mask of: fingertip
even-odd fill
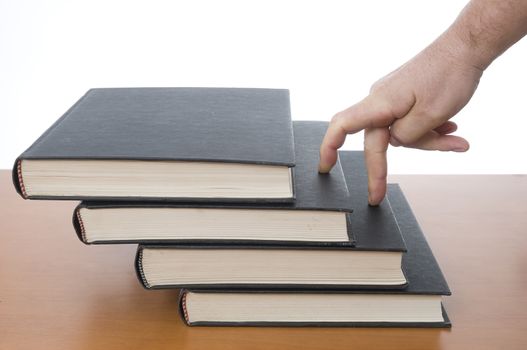
[[[368,185],[368,204],[371,206],[377,206],[381,203],[385,196],[387,187],[386,180],[376,179],[370,179]]]
[[[368,205],[373,207],[378,206],[379,206],[382,201],[383,201],[385,194],[383,191],[371,191],[368,196]]]
[[[337,161],[338,155],[337,151],[327,147],[324,147],[324,144],[320,147],[319,160],[318,172],[322,174],[327,173],[329,173]]]
[[[336,162],[336,157],[324,157],[321,152],[318,168],[318,172],[322,174],[329,173],[333,167]]]
[[[326,174],[330,172],[332,167],[331,165],[325,164],[321,162],[318,167],[318,172],[321,174]]]
[[[455,146],[452,149],[452,151],[457,152],[465,152],[469,150],[470,149],[470,145],[467,140],[463,139],[464,138],[457,137]]]
[[[372,199],[372,198],[371,194],[368,194],[368,204],[371,208],[372,207],[378,206],[378,203],[375,203]]]

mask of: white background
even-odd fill
[[[29,146],[40,134],[90,87],[172,86],[266,87],[291,89],[293,119],[329,120],[331,116],[365,96],[373,82],[405,62],[438,36],[455,18],[464,5],[462,1],[267,1],[76,1],[0,0],[0,168],[10,168],[16,156]],[[526,149],[527,105],[527,38],[496,61],[485,73],[479,88],[469,105],[454,119],[459,125],[459,133],[471,142],[471,150],[465,154],[430,152],[391,148],[389,158],[390,173],[527,173]],[[348,137],[345,149],[361,149],[362,135]]]

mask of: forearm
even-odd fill
[[[438,40],[449,46],[453,46],[460,56],[470,64],[482,70],[488,67],[494,60],[511,46],[527,34],[527,0],[472,0],[464,9],[453,24]]]

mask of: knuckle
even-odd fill
[[[386,79],[382,78],[373,83],[370,88],[369,93],[372,94],[376,94],[383,90],[386,84],[385,85],[385,80]]]
[[[340,129],[344,129],[345,121],[345,116],[343,112],[339,112],[333,116],[331,120],[331,124],[333,124],[336,128]]]
[[[335,124],[338,123],[339,123],[342,118],[342,116],[341,112],[339,112],[335,114],[331,119],[331,123]]]
[[[384,125],[388,125],[392,123],[395,118],[395,115],[393,111],[393,107],[391,103],[388,101],[384,99],[379,99],[377,102],[377,106],[376,106],[378,118],[380,123]]]
[[[375,112],[375,122],[380,125],[387,126],[391,124],[396,117],[396,113],[394,111],[395,106],[393,102],[389,96],[383,93],[375,92],[371,92],[368,97],[369,103],[371,107]]]

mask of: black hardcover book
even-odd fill
[[[222,88],[110,88],[90,90],[16,160],[13,170],[13,179],[16,189],[26,199],[80,199],[185,200],[286,201],[293,201],[292,172],[295,162],[288,90],[278,89]]]
[[[378,207],[362,207],[352,200],[348,202],[359,206],[360,218],[356,217],[354,211],[351,215],[351,229],[356,240],[355,245],[329,241],[327,237],[321,242],[237,242],[202,241],[191,244],[161,245],[140,245],[137,252],[136,265],[138,277],[146,288],[170,288],[185,287],[189,288],[300,289],[402,288],[406,285],[406,279],[401,268],[401,259],[406,248],[390,206],[387,202]],[[367,177],[357,175],[365,172],[361,152],[354,152],[341,163],[349,170],[348,186],[352,191],[350,197],[361,196],[367,189]],[[318,130],[319,137],[310,139],[310,144],[317,145],[312,154],[311,168],[316,172],[318,161],[318,148],[327,123],[294,122],[295,136],[299,135],[296,130],[301,126],[307,130]],[[299,170],[303,153],[297,146],[297,157]],[[319,179],[326,179],[326,175],[313,175]],[[297,197],[302,198],[300,189]],[[309,196],[314,200],[315,196]]]
[[[174,243],[235,244],[252,243],[278,245],[348,246],[354,244],[349,221],[347,214],[351,212],[352,204],[340,162],[326,175],[319,175],[317,171],[318,159],[318,149],[327,127],[326,122],[306,122],[294,121],[296,167],[294,184],[296,196],[295,203],[285,203],[249,204],[199,202],[189,203],[102,201],[98,202],[88,201],[83,202],[75,209],[73,217],[74,226],[80,239],[86,243],[142,243],[159,244]],[[403,246],[398,235],[392,235],[398,229],[389,208],[383,208],[384,217],[371,223],[386,235],[385,241],[390,241],[389,247],[397,249]],[[367,224],[359,221],[359,226]],[[359,167],[364,172],[364,166]]]
[[[323,291],[309,289],[289,291],[271,290],[261,290],[245,291],[237,289],[195,290],[183,289],[180,294],[180,313],[185,323],[191,326],[315,326],[356,327],[452,327],[442,303],[442,296],[451,294],[449,288],[429,246],[403,194],[398,185],[389,184],[388,197],[406,242],[408,251],[403,258],[403,265],[408,281],[408,286],[401,290],[383,290]],[[341,159],[344,164],[352,155],[347,152],[341,152]]]

